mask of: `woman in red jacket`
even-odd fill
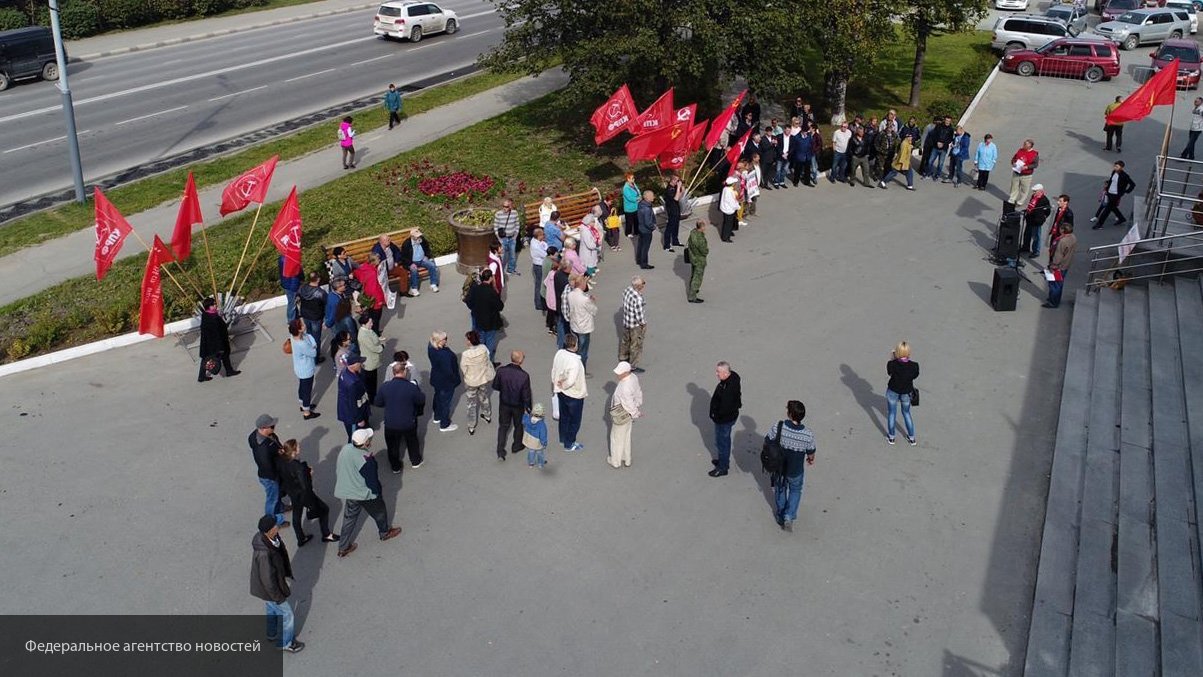
[[[373,318],[373,329],[380,336],[382,332],[381,325],[382,310],[384,305],[384,292],[379,283],[376,269],[371,266],[359,266],[351,273],[362,285],[361,299],[364,294],[371,296],[373,301],[370,307],[364,306],[364,312]]]

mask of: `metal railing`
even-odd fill
[[[1145,198],[1145,221],[1147,225],[1144,235],[1147,239],[1175,234],[1191,234],[1203,230],[1203,161],[1199,161],[1158,155]]]
[[[1124,284],[1134,280],[1161,279],[1170,276],[1194,274],[1203,272],[1203,232],[1192,232],[1092,247],[1089,251],[1091,261],[1086,286],[1088,293],[1117,283]]]

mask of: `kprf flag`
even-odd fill
[[[686,158],[700,147],[701,140],[706,128],[706,122],[704,121],[675,136],[657,157],[660,169],[668,169],[679,170],[683,168]]]
[[[1179,59],[1177,57],[1150,78],[1106,117],[1106,123],[1114,125],[1142,119],[1150,114],[1156,105],[1172,105],[1176,95],[1176,80],[1178,73]]]
[[[232,181],[223,191],[220,210],[221,217],[237,211],[246,207],[252,202],[261,204],[266,201],[266,196],[279,156],[275,155],[260,165],[249,170]]]
[[[131,226],[112,203],[107,200],[101,189],[97,187],[94,192],[95,212],[95,226],[96,242],[94,256],[98,281],[103,279],[112,265],[126,238],[133,231]]]
[[[721,136],[725,131],[732,117],[737,114],[743,99],[747,92],[746,88],[744,91],[739,94],[727,108],[714,119],[709,130],[704,139],[704,146],[708,151],[713,149],[718,143]]]
[[[608,100],[595,110],[590,119],[591,124],[595,127],[595,143],[599,145],[611,139],[624,131],[630,130],[637,115],[636,108],[626,83],[624,84]]]
[[[189,172],[172,237],[170,243],[175,259],[179,261],[185,260],[190,257],[191,247],[192,226],[203,222],[200,204],[192,172]]]
[[[161,288],[161,266],[173,260],[171,251],[156,234],[148,259],[142,282],[139,325],[138,334],[150,334],[161,338],[164,334],[164,321],[163,300]]]
[[[732,175],[736,169],[736,165],[742,155],[752,133],[754,129],[749,129],[727,152],[726,159],[729,164],[728,176]]]
[[[676,110],[673,122],[685,122],[692,123],[696,116],[696,112],[697,104],[690,104],[687,106]]]
[[[640,135],[661,130],[673,124],[675,112],[673,101],[673,88],[671,87],[636,119],[633,134]]]
[[[670,143],[681,134],[688,131],[689,125],[685,123],[678,123],[657,131],[637,136],[628,141],[625,147],[628,159],[633,164],[639,161],[654,159],[667,148]]]
[[[284,260],[283,271],[285,277],[291,277],[300,276],[302,269],[302,254],[301,249],[302,221],[297,200],[297,193],[295,185],[284,203],[269,233],[269,237]]]

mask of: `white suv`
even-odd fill
[[[459,30],[458,15],[453,11],[444,9],[432,3],[407,0],[403,2],[387,2],[381,5],[376,14],[374,21],[374,33],[385,38],[392,37],[417,42],[425,35],[442,32],[453,34]]]

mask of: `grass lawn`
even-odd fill
[[[322,260],[321,245],[413,226],[422,227],[436,255],[453,251],[456,241],[446,219],[451,212],[466,206],[496,206],[502,197],[510,197],[518,204],[535,201],[543,196],[579,192],[595,185],[605,193],[617,190],[628,164],[622,153],[622,139],[594,148],[587,113],[567,115],[557,107],[557,93],[304,193],[299,197],[304,224],[306,270],[318,269]],[[136,256],[117,262],[102,283],[89,276],[67,281],[37,295],[0,308],[0,347],[11,360],[132,330],[137,324],[140,281],[146,257]],[[948,84],[965,64],[952,58],[983,44],[982,36],[944,36],[933,40],[925,99],[948,97]],[[849,109],[881,114],[888,107],[898,107],[908,88],[910,58],[881,71],[881,86],[857,87],[850,94]],[[207,229],[219,285],[227,283],[237,262],[253,212],[248,212]],[[455,199],[427,197],[415,187],[420,180],[460,171],[493,179],[494,185],[483,193]],[[279,294],[274,249],[268,246],[243,291],[245,297],[256,299]],[[191,315],[191,299],[163,280],[169,321]],[[199,235],[194,240],[194,256],[187,266],[202,289],[208,276]],[[660,188],[657,172],[649,163],[642,163],[636,174],[640,186]],[[280,205],[266,205],[250,252],[256,249]],[[115,197],[114,202],[128,214],[137,194]],[[263,157],[280,150],[281,140],[256,151]],[[170,185],[173,200],[183,180],[182,172]],[[258,161],[248,157],[236,165],[241,169]],[[320,138],[326,146],[329,134],[323,128]],[[961,107],[970,97],[960,96]]]

